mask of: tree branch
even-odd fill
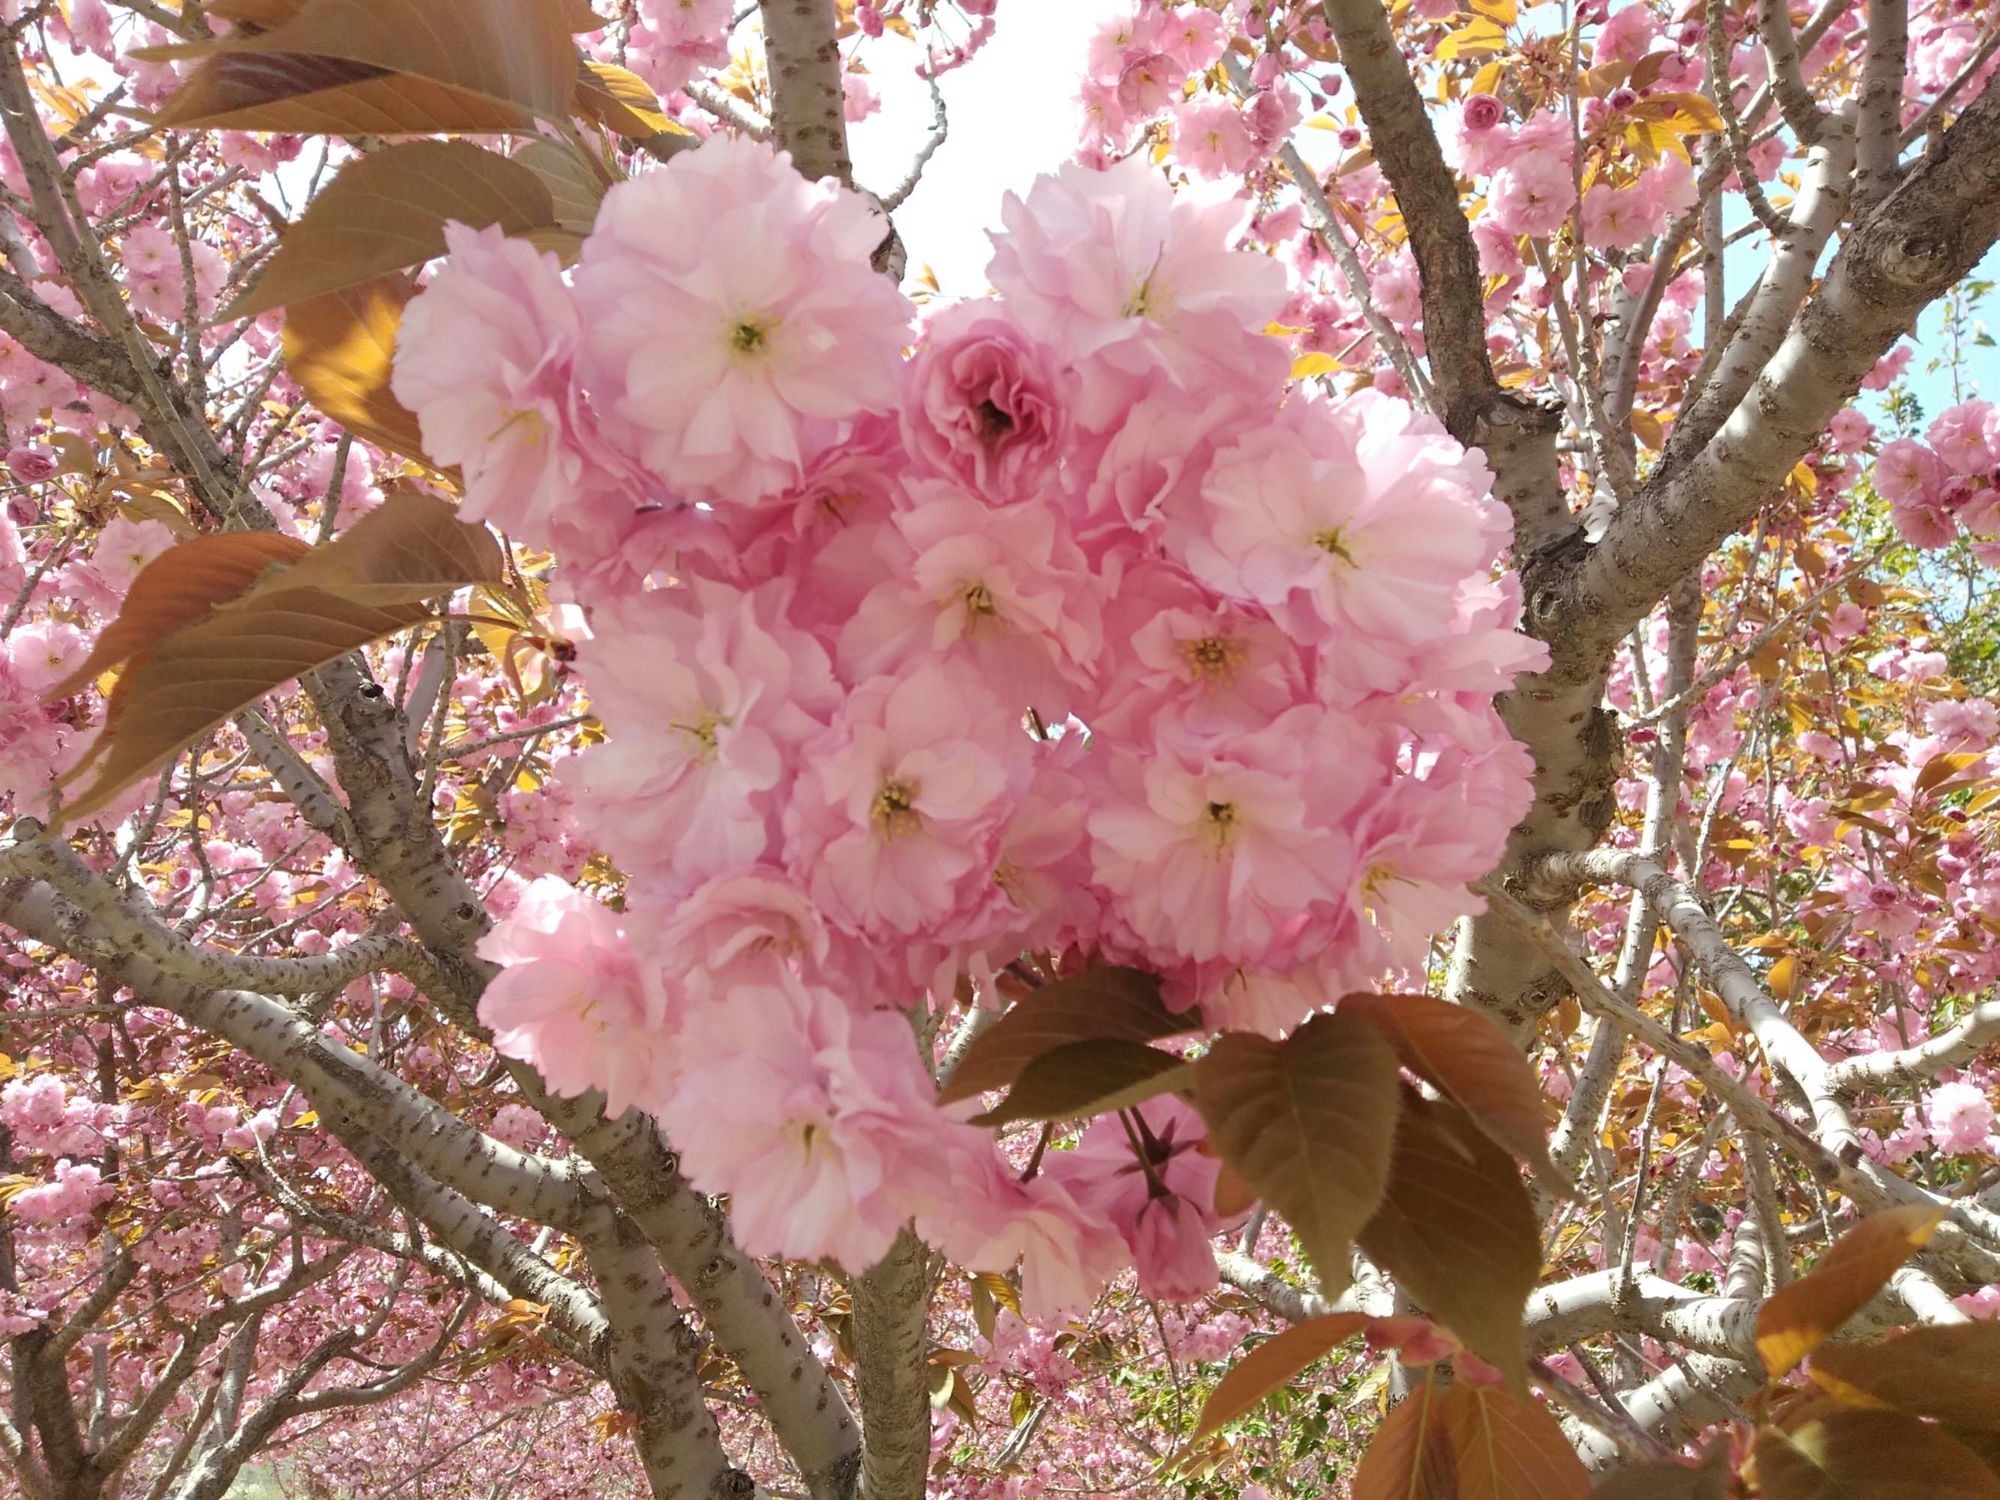
[[[1377,0],[1324,0],[1322,11],[1333,32],[1378,164],[1394,190],[1420,274],[1427,349],[1441,418],[1460,442],[1476,446],[1481,428],[1495,408],[1509,404],[1533,407],[1499,388],[1486,350],[1482,276],[1477,250],[1461,205],[1458,180],[1445,162],[1422,97],[1394,35],[1387,8]]]
[[[1913,325],[1920,310],[1962,278],[2000,235],[2000,90],[1988,90],[1969,106],[1944,136],[1941,150],[1915,168],[1866,221],[1848,235],[1822,282],[1747,392],[1701,451],[1674,466],[1664,462],[1633,503],[1621,509],[1596,547],[1567,575],[1535,577],[1528,590],[1531,610],[1599,641],[1614,641],[1649,610],[1665,589],[1751,516],[1815,442],[1884,352]]]
[[[844,98],[833,0],[760,0],[772,97],[771,124],[778,147],[791,153],[794,167],[810,181],[832,176],[844,185],[852,186],[852,166],[846,140]]]
[[[2000,1037],[2000,1001],[1987,1001],[1978,1005],[1951,1027],[1923,1042],[1901,1050],[1865,1054],[1829,1064],[1826,1071],[1827,1086],[1835,1093],[1844,1094],[1916,1081],[1969,1063]]]
[[[923,1500],[930,1459],[930,1419],[927,1316],[933,1284],[930,1254],[920,1239],[905,1228],[883,1260],[851,1284],[854,1346],[863,1428],[860,1500]]]
[[[1855,205],[1864,212],[1892,191],[1897,181],[1902,144],[1902,108],[1908,44],[1908,0],[1866,0],[1866,45],[1858,103]]]

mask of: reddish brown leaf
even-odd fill
[[[1455,1103],[1426,1099],[1406,1087],[1386,1193],[1379,1210],[1360,1232],[1360,1246],[1420,1304],[1478,1354],[1519,1383],[1524,1382],[1523,1306],[1540,1277],[1541,1257],[1537,1220],[1516,1166]]]
[[[425,140],[390,146],[351,161],[309,204],[304,214],[283,234],[279,248],[250,290],[224,314],[224,318],[244,317],[420,264],[445,253],[445,224],[455,221],[479,229],[490,225],[545,245],[560,231],[557,210],[549,185],[533,167],[465,142]]]
[[[1069,1043],[1098,1038],[1114,1038],[1142,1043],[1200,1028],[1198,1011],[1170,1012],[1161,1001],[1159,978],[1135,969],[1100,964],[1042,987],[1019,1002],[969,1046],[939,1094],[939,1103],[950,1103],[1013,1084],[1030,1061]]]
[[[1454,1458],[1457,1500],[1582,1500],[1589,1492],[1589,1477],[1558,1423],[1539,1403],[1501,1389],[1458,1382],[1443,1389],[1435,1403]]]
[[[1190,1444],[1197,1443],[1249,1412],[1338,1345],[1362,1332],[1371,1320],[1362,1313],[1336,1313],[1313,1318],[1290,1327],[1258,1345],[1227,1372],[1206,1401]]]
[[[1392,1410],[1377,1430],[1352,1478],[1350,1500],[1458,1500],[1454,1454],[1437,1401],[1440,1388],[1429,1377],[1419,1380],[1405,1400]]]
[[[1403,1066],[1460,1105],[1491,1138],[1518,1158],[1537,1166],[1546,1166],[1546,1127],[1542,1089],[1517,1047],[1493,1021],[1467,1008],[1423,995],[1354,994],[1341,999],[1339,1010],[1360,1015],[1388,1036]]]
[[[287,680],[430,615],[424,602],[474,582],[499,583],[505,575],[500,547],[484,529],[461,522],[446,502],[408,490],[396,492],[332,543],[265,573],[245,592],[229,578],[222,585],[240,590],[132,655],[109,697],[104,727],[88,755],[61,780],[63,785],[91,772],[90,785],[61,811],[70,823],[87,818],[197,737]]]
[[[1866,1404],[1880,1402],[1913,1415],[1932,1418],[1961,1427],[2000,1432],[2000,1324],[1977,1322],[1958,1325],[1917,1328],[1891,1338],[1864,1343],[1823,1345],[1813,1356],[1809,1374],[1822,1389],[1840,1400]]]
[[[203,43],[148,50],[146,56],[206,59],[155,117],[164,126],[386,134],[472,133],[527,129],[537,120],[566,118],[575,90],[575,58],[567,10],[560,0],[310,0],[270,29]]]
[[[593,60],[580,60],[576,100],[577,112],[622,137],[645,142],[661,135],[678,136],[686,146],[698,145],[698,138],[665,114],[656,95],[644,81],[628,70]]]
[[[550,193],[558,227],[578,245],[591,230],[608,187],[586,153],[570,142],[541,136],[522,144],[511,159],[533,170]],[[567,261],[574,260],[574,249],[558,240],[549,244]]]
[[[1938,1427],[1899,1412],[1856,1407],[1826,1401],[1809,1403],[1788,1416],[1783,1429],[1764,1427],[1757,1432],[1751,1452],[1761,1500],[2000,1500],[2000,1480],[1974,1453]]]
[[[1945,1212],[1922,1205],[1907,1205],[1869,1216],[1842,1235],[1810,1274],[1777,1291],[1760,1309],[1757,1324],[1757,1345],[1768,1374],[1774,1379],[1787,1373],[1865,1305],[1912,1254],[1926,1244]]]
[[[1354,1016],[1318,1015],[1281,1043],[1243,1033],[1224,1033],[1196,1066],[1194,1097],[1218,1156],[1291,1224],[1329,1295],[1343,1289],[1351,1279],[1349,1261],[1353,1238],[1382,1201],[1401,1090],[1394,1051],[1374,1027]]]
[[[71,696],[107,670],[122,663],[171,632],[211,613],[215,608],[243,594],[272,566],[295,560],[309,548],[304,541],[274,532],[244,532],[201,536],[178,544],[149,562],[136,577],[121,606],[118,616],[103,630],[83,664],[45,695],[49,701]]]
[[[1192,1066],[1179,1057],[1125,1038],[1095,1038],[1069,1043],[1034,1058],[1024,1068],[999,1106],[975,1118],[973,1123],[991,1126],[1022,1120],[1048,1120],[1081,1118],[1128,1107],[1190,1082]]]
[[[266,29],[279,24],[293,15],[304,5],[305,0],[208,0],[202,9],[210,16]]]

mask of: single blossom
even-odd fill
[[[789,156],[746,138],[719,136],[609,190],[575,272],[576,294],[586,327],[583,356],[588,384],[655,475],[684,495],[722,505],[756,505],[799,481],[813,452],[838,440],[842,425],[894,406],[911,305],[869,262],[887,227],[864,197],[831,181],[809,184],[793,169]]]

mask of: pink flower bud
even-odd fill
[[[1504,105],[1497,97],[1490,94],[1480,93],[1468,97],[1463,107],[1463,121],[1466,129],[1472,131],[1484,131],[1492,129],[1501,123],[1505,113]]]
[[[16,478],[32,483],[48,479],[56,472],[58,462],[57,455],[46,447],[17,447],[9,450],[6,461],[9,469]]]

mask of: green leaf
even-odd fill
[[[1449,1101],[1426,1099],[1406,1087],[1386,1192],[1379,1210],[1360,1232],[1360,1245],[1416,1302],[1453,1331],[1471,1349],[1525,1388],[1523,1308],[1541,1273],[1538,1222],[1514,1161],[1482,1132],[1465,1111]]]
[[[393,145],[353,160],[313,199],[300,219],[284,232],[277,252],[249,291],[223,315],[224,320],[247,316],[429,261],[445,252],[445,225],[455,221],[477,229],[497,224],[506,234],[527,237],[545,249],[574,238],[563,233],[549,183],[531,166],[464,142],[425,140]]]
[[[1070,1043],[1097,1038],[1117,1038],[1141,1043],[1201,1028],[1198,1011],[1170,1012],[1160,1000],[1160,979],[1135,969],[1100,964],[1042,987],[1025,997],[971,1044],[940,1092],[939,1103],[950,1103],[1011,1085],[1034,1058]]]
[[[1177,1056],[1124,1038],[1095,1038],[1069,1043],[1036,1057],[1022,1070],[1002,1103],[972,1121],[989,1127],[1021,1120],[1048,1120],[1082,1118],[1125,1108],[1189,1083],[1194,1067]]]
[[[1282,1043],[1243,1033],[1224,1033],[1196,1066],[1194,1097],[1219,1157],[1292,1225],[1330,1296],[1351,1280],[1349,1261],[1353,1238],[1382,1202],[1399,1102],[1396,1053],[1378,1031],[1360,1018],[1337,1014],[1316,1016]]]

